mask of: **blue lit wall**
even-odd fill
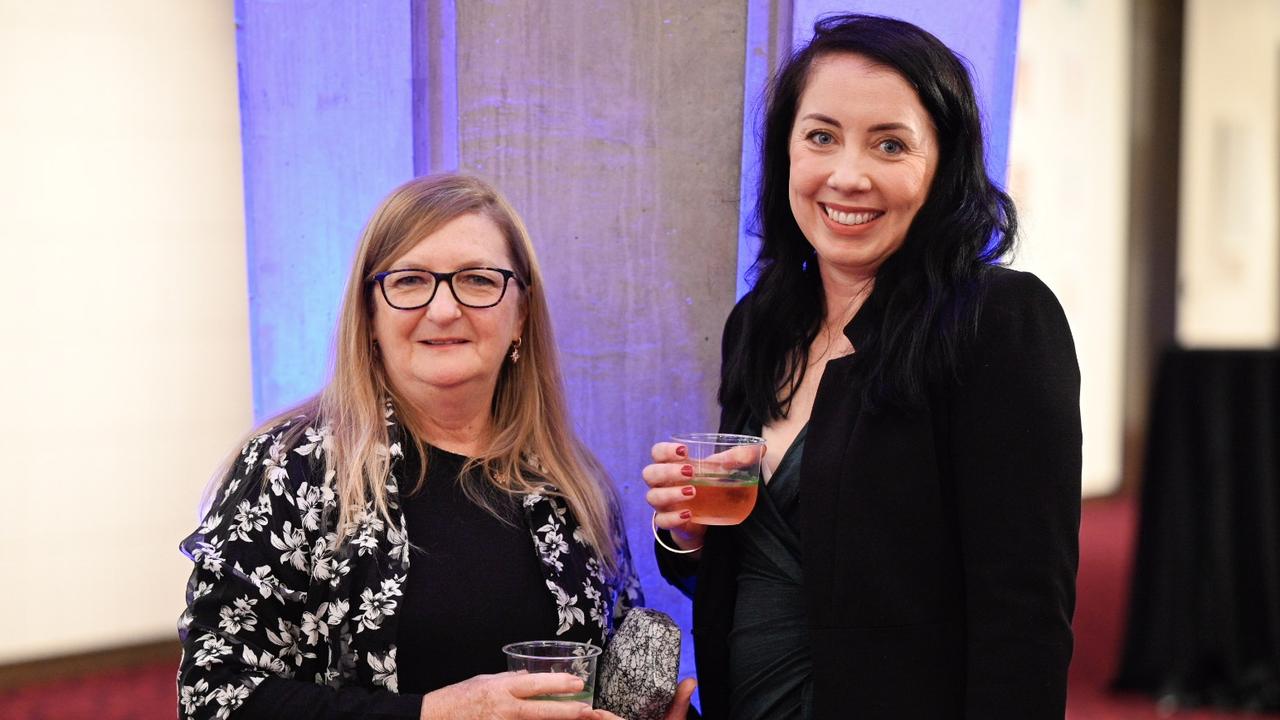
[[[760,96],[778,53],[809,34],[814,15],[837,8],[890,13],[920,23],[971,60],[988,122],[992,175],[1004,176],[1018,4],[1016,0],[827,3],[748,0],[745,28],[727,21],[725,35],[746,41],[732,54],[743,62],[742,91],[724,94],[741,105],[742,152],[737,152],[736,128],[700,122],[699,110],[720,100],[715,91],[681,92],[683,73],[709,73],[695,61],[682,64],[673,87],[669,68],[638,72],[574,33],[600,34],[603,23],[554,4],[495,2],[455,7],[452,0],[352,3],[336,0],[289,3],[237,0],[255,412],[260,419],[316,392],[326,378],[336,312],[360,229],[377,201],[394,186],[425,171],[463,167],[495,179],[528,220],[543,264],[566,373],[567,391],[578,427],[622,488],[632,548],[651,603],[688,623],[688,605],[655,572],[640,473],[650,443],[675,430],[712,427],[720,322],[745,287],[741,276],[756,254],[744,220],[754,202],[755,124]],[[632,57],[654,57],[652,49],[679,43],[680,24],[704,23],[717,12],[740,20],[743,7],[720,0],[681,8],[649,27],[611,17],[609,26]],[[690,179],[706,196],[695,204],[686,194],[657,192]],[[730,153],[708,161],[707,148],[722,136]],[[580,72],[583,64],[600,67],[595,75]],[[554,41],[539,42],[539,34],[555,31]],[[645,18],[658,11],[627,7]]]
[[[254,415],[260,420],[313,394],[326,379],[334,325],[351,259],[363,222],[384,193],[414,175],[410,7],[403,3],[350,3],[343,0],[317,0],[306,3],[237,1],[242,137],[244,158]]]

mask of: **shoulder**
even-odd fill
[[[329,430],[327,426],[304,415],[275,419],[260,427],[246,439],[231,467],[229,475],[224,481],[220,502],[258,492],[268,491],[277,496],[285,492],[296,493],[305,486],[316,486],[323,475],[322,467],[325,454],[329,447]]]
[[[989,341],[1004,338],[1042,335],[1070,341],[1070,328],[1064,311],[1055,294],[1041,279],[1032,273],[992,265],[985,271],[981,279],[981,299],[977,322],[979,339]]]
[[[983,273],[982,280],[985,292],[984,303],[1001,307],[1040,306],[1051,306],[1061,311],[1060,304],[1051,289],[1037,276],[1030,272],[1016,270],[1001,266],[989,266]]]
[[[962,353],[961,375],[971,378],[987,376],[1002,383],[1013,383],[1013,378],[1025,375],[1039,382],[1056,382],[1065,388],[1079,384],[1079,371],[1074,343],[1068,320],[1056,296],[1042,280],[1033,274],[1000,267],[990,267],[983,276],[975,331],[966,352]]]

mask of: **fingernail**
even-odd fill
[[[682,457],[687,457],[687,449],[684,445],[679,445],[675,450],[676,455]]]
[[[689,465],[684,465],[681,469],[681,474],[685,477],[693,477],[694,473],[694,468]]]
[[[679,517],[683,520],[691,519],[692,514],[690,510],[685,510],[680,513]]]
[[[692,497],[695,493],[695,488],[692,486],[686,486],[681,489],[682,494],[686,496]]]

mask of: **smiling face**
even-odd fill
[[[837,54],[815,59],[800,99],[790,138],[789,201],[796,223],[816,252],[824,278],[833,273],[854,280],[872,279],[881,264],[903,244],[908,228],[927,196],[938,162],[936,134],[928,114],[910,85],[896,72],[857,54]]]
[[[438,391],[465,388],[491,396],[512,342],[522,335],[524,322],[523,292],[512,279],[501,302],[490,308],[472,308],[460,305],[444,283],[426,307],[406,311],[390,307],[376,285],[372,288],[373,330],[386,376],[396,393],[412,401],[421,401]],[[497,225],[483,214],[464,214],[441,226],[391,263],[387,270],[414,269],[448,272],[470,267],[514,268],[506,240]]]

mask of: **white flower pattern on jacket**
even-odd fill
[[[335,531],[338,511],[333,471],[325,472],[330,437],[327,427],[295,427],[292,419],[250,439],[243,449],[229,479],[197,529],[180,544],[194,564],[187,591],[187,607],[178,624],[184,652],[178,675],[178,713],[183,719],[228,718],[268,675],[337,687],[349,685],[397,692],[396,638],[399,604],[409,568],[409,544],[397,490],[403,466],[399,426],[388,406],[387,421],[391,443],[385,451],[392,461],[387,479],[390,522],[366,505],[351,537],[340,549]],[[540,559],[548,591],[557,603],[559,635],[581,626],[604,641],[628,609],[644,603],[621,526],[615,522],[619,574],[608,580],[563,500],[551,486],[523,498],[524,517]],[[530,467],[539,470],[536,458],[529,457]]]

